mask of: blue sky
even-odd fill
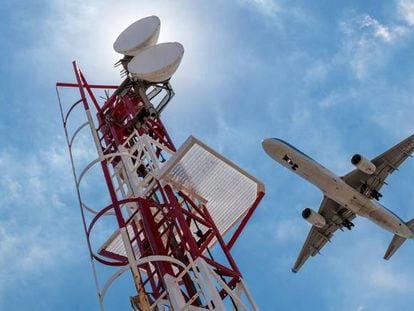
[[[382,259],[392,235],[364,219],[358,219],[352,232],[339,232],[318,257],[310,259],[298,274],[291,274],[290,269],[310,228],[299,214],[304,207],[318,208],[322,195],[316,188],[279,166],[264,154],[259,143],[265,137],[278,137],[288,141],[340,175],[352,169],[350,158],[354,153],[362,153],[370,159],[414,132],[414,61],[414,1],[284,1],[280,0],[186,1],[14,1],[4,0],[0,9],[0,78],[2,87],[0,125],[0,310],[98,310],[98,304],[65,144],[54,88],[56,81],[73,81],[71,61],[77,60],[90,83],[120,83],[119,73],[112,67],[119,57],[112,49],[112,44],[119,32],[136,19],[154,14],[161,18],[161,41],[180,41],[187,50],[180,68],[172,80],[176,96],[164,112],[163,119],[178,146],[192,134],[259,178],[266,184],[267,194],[232,252],[259,307],[264,310],[411,310],[414,291],[413,242],[407,242],[389,263]],[[412,190],[414,162],[410,159],[389,181],[383,192],[382,203],[406,220],[414,217],[414,194]],[[107,310],[128,310],[128,298],[132,291],[126,278],[108,293]]]

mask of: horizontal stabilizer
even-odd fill
[[[405,241],[407,239],[396,235],[395,234],[384,256],[384,259],[389,260],[392,256],[401,246]],[[406,223],[409,228],[413,231],[414,229],[414,219],[411,219],[410,221]]]
[[[389,260],[395,252],[399,249],[401,245],[405,242],[406,238],[401,237],[397,235],[394,235],[394,236],[384,256],[384,259]]]

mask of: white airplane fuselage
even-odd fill
[[[308,156],[289,144],[279,139],[272,138],[266,139],[263,143],[264,147],[271,157],[282,165],[286,167],[316,186],[329,198],[358,215],[367,218],[387,230],[404,238],[414,238],[414,234],[402,220],[396,215],[376,201],[370,199],[359,192],[347,184],[340,178]]]

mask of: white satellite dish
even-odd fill
[[[119,53],[131,56],[135,56],[141,50],[146,47],[154,45],[157,41],[159,36],[160,26],[160,19],[156,16],[150,16],[139,20],[135,22],[128,27],[120,34],[116,40],[113,45],[114,50]]]
[[[143,50],[132,59],[128,64],[128,71],[134,76],[142,80],[153,82],[162,82],[170,79],[177,69],[182,59],[184,52],[184,48],[180,43],[174,42],[167,43],[164,43],[149,47]]]

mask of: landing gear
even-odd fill
[[[352,222],[347,219],[345,219],[342,224],[343,226],[349,230],[353,229],[351,228],[355,226]]]
[[[378,201],[380,200],[380,199],[383,195],[376,190],[371,190],[370,195],[373,198]]]
[[[368,189],[368,185],[365,183],[361,186],[360,191],[361,192],[359,193],[364,194],[367,189]]]
[[[372,198],[378,201],[379,201],[382,196],[383,198],[383,195],[381,193],[374,189],[369,189],[369,187],[367,183],[364,183],[360,188],[360,193],[369,196],[369,198]],[[367,195],[367,190],[369,190]]]

